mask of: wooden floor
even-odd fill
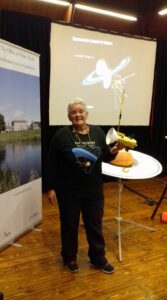
[[[129,227],[129,225],[122,225],[122,229],[127,229],[122,235],[122,263],[118,259],[118,239],[114,232],[116,223],[113,219],[117,214],[118,186],[117,182],[113,182],[105,183],[105,199],[104,234],[106,242],[106,256],[115,267],[116,269],[113,274],[105,274],[90,267],[87,255],[87,244],[85,236],[84,228],[81,224],[79,235],[79,251],[78,256],[79,272],[74,274],[67,271],[62,265],[60,254],[59,217],[57,207],[51,206],[48,202],[45,195],[43,195],[43,221],[37,228],[39,231],[34,230],[26,234],[16,242],[23,246],[17,247],[11,246],[7,248],[0,253],[0,291],[3,292],[5,300],[64,300],[68,299],[73,300],[92,300],[97,298],[99,300],[167,300],[167,224],[160,223],[160,215],[162,211],[167,211],[167,199],[164,199],[155,217],[152,221],[150,217],[155,207],[149,205],[145,198],[140,196],[125,187],[128,186],[147,197],[157,201],[164,188],[164,183],[155,179],[153,180],[137,180],[123,181],[124,187],[122,193],[121,215],[123,219],[128,219],[146,225],[153,227],[156,231],[152,232],[140,227]]]

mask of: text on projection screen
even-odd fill
[[[67,106],[69,102],[77,97],[83,99],[87,104],[89,113],[88,122],[92,124],[105,125],[117,125],[119,120],[120,110],[122,110],[121,125],[149,125],[152,96],[156,49],[156,42],[125,37],[81,29],[63,25],[52,24],[51,31],[51,67],[50,88],[49,111],[49,125],[65,125],[70,124],[67,115]]]

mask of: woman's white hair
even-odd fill
[[[68,105],[67,109],[68,111],[68,116],[70,113],[71,109],[73,106],[74,105],[78,104],[82,105],[86,112],[87,110],[88,112],[87,107],[87,106],[85,102],[80,98],[76,98],[71,101],[70,102]]]

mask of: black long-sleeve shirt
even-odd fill
[[[67,126],[62,128],[57,131],[53,138],[49,149],[48,158],[47,183],[47,190],[53,189],[57,192],[62,195],[77,196],[81,197],[87,193],[91,197],[103,197],[103,192],[102,161],[108,161],[114,158],[115,156],[110,154],[109,147],[106,143],[105,135],[100,126],[90,125],[90,129],[88,134],[80,134],[72,131],[72,126]],[[85,149],[91,153],[97,158],[95,161],[93,161],[81,156],[75,156],[75,153],[73,151],[74,148],[80,148]]]

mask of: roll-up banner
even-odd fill
[[[39,66],[39,55],[35,53],[0,39],[0,250],[10,245],[21,236],[41,222],[42,218],[42,202],[41,179],[41,132],[40,109],[40,89]]]

